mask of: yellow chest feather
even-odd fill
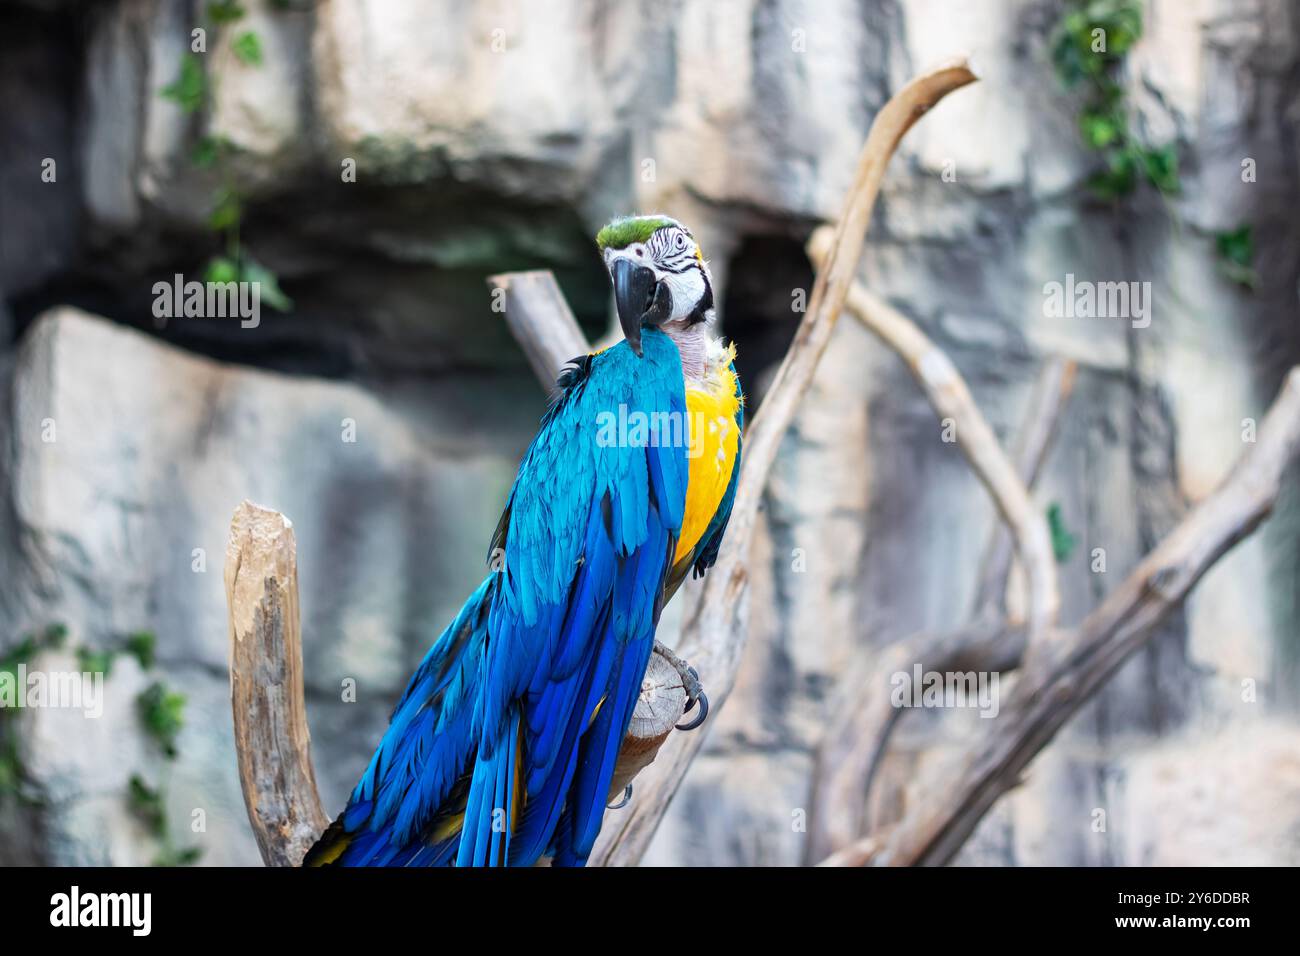
[[[736,460],[740,437],[735,418],[742,399],[736,395],[736,375],[724,364],[705,384],[688,382],[685,394],[689,421],[688,482],[682,531],[673,561],[674,565],[690,553],[706,530],[726,492]]]

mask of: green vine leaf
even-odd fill
[[[183,715],[186,698],[181,694],[169,691],[161,682],[154,682],[137,697],[137,711],[146,731],[159,745],[170,760],[177,756],[176,739],[183,726]]]
[[[150,670],[154,665],[156,658],[156,637],[152,632],[140,631],[128,635],[125,641],[125,652],[136,658],[143,670]]]
[[[203,851],[200,847],[174,848],[170,840],[165,797],[161,789],[151,787],[138,775],[132,775],[129,781],[127,797],[128,807],[132,815],[144,825],[150,834],[163,845],[151,865],[157,867],[191,866],[200,859]]]
[[[16,741],[7,736],[0,739],[0,801],[11,796],[21,796],[21,781],[23,773],[22,764]]]
[[[1249,225],[1244,225],[1235,230],[1226,231],[1216,234],[1216,246],[1219,256],[1226,261],[1242,266],[1249,266],[1253,264],[1254,254],[1253,227]]]
[[[19,664],[30,662],[40,649],[34,636],[26,635],[22,640],[8,651],[0,660],[0,673],[7,674],[12,680],[15,676]]]
[[[239,281],[240,272],[238,264],[234,260],[224,256],[216,256],[209,261],[204,271],[204,283],[218,283],[222,284]]]
[[[209,217],[209,227],[215,231],[220,231],[236,227],[239,223],[242,215],[242,208],[240,197],[233,189],[223,188],[217,192],[214,208]]]
[[[1122,134],[1122,121],[1108,112],[1095,112],[1086,109],[1080,116],[1080,127],[1085,143],[1092,149],[1100,150],[1118,141]]]
[[[40,635],[28,633],[0,658],[0,673],[8,673],[11,679],[15,677],[17,666],[21,663],[30,663],[39,652],[48,649],[56,649],[62,647],[66,640],[67,628],[62,624],[51,624]],[[5,715],[0,711],[0,717]]]
[[[198,862],[202,855],[203,851],[201,847],[185,847],[187,848],[165,849],[152,861],[152,867],[169,868],[193,865]]]
[[[1259,277],[1254,265],[1255,252],[1252,226],[1248,224],[1233,230],[1220,232],[1215,235],[1215,243],[1221,271],[1232,281],[1248,289],[1256,289],[1259,283]]]
[[[207,84],[206,75],[198,55],[189,52],[181,61],[180,76],[171,84],[162,88],[159,95],[177,103],[184,113],[189,114],[196,112],[203,107],[207,96]]]
[[[215,166],[223,157],[230,148],[230,143],[226,138],[218,135],[204,135],[197,142],[191,156],[191,161],[196,168],[205,169]]]
[[[242,281],[259,284],[260,301],[280,312],[288,312],[292,310],[293,302],[280,288],[277,275],[250,257],[246,257],[241,270]]]
[[[1177,193],[1181,187],[1178,168],[1177,152],[1173,146],[1168,145],[1160,148],[1144,150],[1142,155],[1143,167],[1147,178],[1151,185],[1163,193],[1169,194]]]
[[[260,40],[257,34],[250,30],[239,35],[232,41],[231,48],[240,61],[247,65],[254,66],[261,66],[263,61],[262,50]]]
[[[216,25],[220,26],[236,22],[244,17],[246,12],[245,8],[233,0],[215,0],[207,5],[207,13],[210,20]]]
[[[79,667],[83,672],[96,673],[102,673],[105,677],[109,676],[116,655],[115,651],[104,649],[105,650],[83,647],[77,647],[76,654]]]
[[[1052,503],[1047,510],[1047,517],[1055,560],[1059,563],[1067,562],[1077,543],[1076,536],[1067,530],[1059,503]]]
[[[1104,200],[1117,200],[1129,195],[1134,191],[1137,180],[1137,166],[1133,152],[1129,150],[1120,150],[1107,154],[1107,169],[1095,174],[1087,181],[1087,185],[1095,195]]]
[[[151,787],[138,775],[132,774],[128,784],[128,806],[133,816],[143,824],[153,837],[164,837],[166,828],[166,814],[164,802],[160,790]]]

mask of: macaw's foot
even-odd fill
[[[687,695],[687,703],[683,714],[689,713],[698,705],[700,710],[690,722],[675,725],[678,730],[692,730],[700,727],[708,715],[709,707],[708,699],[703,690],[697,671],[660,642],[656,640],[654,650],[670,663],[678,673]]]
[[[616,804],[607,805],[606,809],[611,810],[616,810],[625,807],[630,801],[633,791],[633,785],[629,782],[625,788],[622,800]]]
[[[699,681],[697,671],[692,667],[688,667],[687,672],[683,679],[688,695],[688,702],[684,713],[689,713],[698,704],[699,710],[695,717],[688,723],[675,725],[678,730],[693,730],[702,725],[708,715],[709,709],[709,701]]]

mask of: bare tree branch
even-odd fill
[[[940,775],[944,785],[927,790],[890,833],[872,862],[891,865],[942,864],[951,860],[995,801],[1019,780],[1022,771],[1058,730],[1150,635],[1216,561],[1267,517],[1276,501],[1284,471],[1300,451],[1300,369],[1291,369],[1279,394],[1258,430],[1257,442],[1245,451],[1221,485],[1194,509],[1072,633],[1030,655],[1007,704],[977,747]]]
[[[748,582],[746,568],[757,512],[772,463],[830,337],[852,282],[884,171],[899,141],[916,120],[947,94],[978,79],[964,59],[916,78],[904,87],[877,114],[861,154],[856,175],[825,260],[815,282],[807,312],[746,436],[741,476],[722,553],[687,612],[680,652],[697,667],[715,708],[723,703],[734,685],[747,630]],[[654,766],[641,776],[636,799],[615,818],[607,819],[590,862],[597,865],[635,865],[644,852],[688,768],[703,743],[702,735],[672,734]]]
[[[927,671],[1005,670],[1017,667],[1026,646],[1025,627],[983,617],[949,633],[916,633],[871,655],[842,680],[814,764],[804,858],[811,865],[855,843],[874,827],[866,817],[866,799],[887,749],[892,732],[907,711],[893,705],[891,679],[895,673],[908,672],[918,663]]]
[[[551,272],[547,270],[496,274],[487,280],[494,293],[504,295],[504,314],[508,327],[523,349],[535,374],[546,389],[553,394],[557,376],[565,363],[590,351],[588,343]]]
[[[883,835],[872,835],[857,839],[833,853],[828,855],[815,865],[821,867],[859,867],[869,865],[883,847]]]
[[[1030,602],[1029,632],[1034,643],[1050,632],[1060,606],[1055,559],[1045,514],[1035,506],[1027,489],[971,395],[968,386],[949,358],[906,316],[855,281],[848,288],[847,309],[901,357],[942,421],[951,421],[957,443],[1013,533],[1028,582]],[[820,227],[811,237],[807,248],[815,266],[826,260],[830,239],[829,227]]]
[[[229,611],[231,698],[240,782],[254,835],[263,859],[267,866],[296,866],[330,822],[321,807],[310,752],[310,741],[305,712],[295,541],[292,524],[280,514],[245,501],[234,512],[223,574]]]

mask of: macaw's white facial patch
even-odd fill
[[[705,296],[707,285],[702,269],[696,266],[681,273],[666,273],[659,278],[667,286],[672,294],[673,307],[672,320],[683,320],[691,315]]]
[[[672,294],[673,308],[669,321],[684,319],[696,312],[712,312],[710,279],[699,246],[684,227],[674,224],[657,229],[645,242],[633,242],[623,248],[606,247],[602,252],[607,268],[611,269],[616,260],[625,259],[652,270],[657,281],[665,283]]]

